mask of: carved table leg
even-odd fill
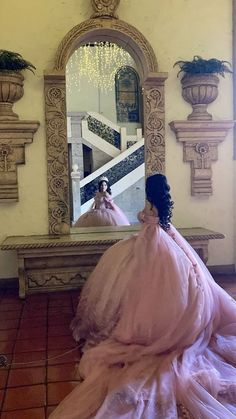
[[[199,241],[201,240],[195,240],[197,241],[193,241],[189,242],[193,248],[205,264],[207,263],[208,259],[208,250],[209,240]]]
[[[19,285],[19,297],[21,298],[25,298],[26,294],[26,279],[24,261],[24,257],[23,257],[18,254],[18,267]]]
[[[204,262],[206,264],[208,260],[208,241],[204,246],[203,244],[202,251],[202,259]]]

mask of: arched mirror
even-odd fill
[[[136,211],[140,209],[144,202],[144,173],[164,172],[165,160],[165,134],[164,84],[167,74],[157,72],[157,63],[155,55],[149,43],[137,29],[127,23],[120,20],[114,14],[114,4],[119,2],[113,1],[108,2],[112,7],[103,5],[97,10],[97,6],[92,2],[95,12],[91,19],[81,23],[69,31],[60,44],[56,56],[54,69],[45,74],[45,101],[48,177],[48,214],[50,234],[70,234],[72,224],[92,206],[94,196],[98,188],[98,180],[102,175],[110,180],[114,202],[124,213],[132,224],[136,221]],[[84,69],[79,58],[90,54],[90,58],[97,55],[95,46],[101,45],[102,53],[109,55],[116,48],[120,49],[123,61],[114,66],[107,76],[112,73],[112,89],[106,89],[109,84],[102,62],[95,73],[90,60],[90,69]],[[96,86],[87,79],[95,80],[98,73],[99,79],[105,81],[105,86]]]
[[[134,60],[126,50],[113,43],[97,41],[83,45],[74,51],[66,65],[66,96],[67,130],[70,182],[70,219],[72,227],[99,226],[137,224],[136,214],[144,207],[144,143],[143,132],[142,91],[137,66]],[[108,179],[111,191],[112,203],[103,200],[102,194],[97,192],[102,186],[100,179]]]

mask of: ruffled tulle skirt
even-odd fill
[[[77,221],[74,226],[77,227],[84,227],[101,226],[124,225],[130,225],[128,218],[126,216],[119,207],[115,206],[114,205],[114,209],[109,209],[104,208],[100,209],[92,209],[87,212],[80,217]]]
[[[116,244],[104,254],[85,286],[78,307],[77,314],[72,325],[75,340],[85,340],[84,352],[79,367],[80,373],[84,380],[57,408],[51,415],[49,419],[85,419],[89,418],[104,419],[173,419],[179,417],[201,419],[236,419],[236,302],[216,284],[202,262],[176,230],[172,227],[168,234],[155,224],[145,224],[139,234]]]

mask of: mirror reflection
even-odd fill
[[[136,64],[130,55],[123,49],[114,44],[107,42],[97,42],[78,47],[67,63],[66,76],[67,116],[70,182],[70,192],[71,226],[78,227],[107,226],[137,224],[137,213],[144,207],[144,141],[142,133],[142,97],[139,77]]]
[[[75,227],[83,227],[100,226],[123,225],[130,225],[129,220],[119,207],[115,204],[111,196],[111,190],[108,178],[104,176],[100,178],[98,185],[98,191],[95,196],[91,209],[84,214],[79,217],[75,224]]]

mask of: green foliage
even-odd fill
[[[174,66],[178,65],[180,68],[180,70],[177,75],[178,77],[181,72],[184,76],[186,75],[209,74],[217,74],[222,76],[223,78],[225,75],[225,73],[232,73],[231,69],[230,68],[231,64],[227,61],[222,61],[214,58],[207,60],[206,60],[199,56],[194,56],[192,61],[177,61],[174,65]]]
[[[21,54],[5,50],[0,50],[0,72],[19,72],[23,70],[29,70],[34,73],[35,68],[34,65],[24,59],[21,55]]]

